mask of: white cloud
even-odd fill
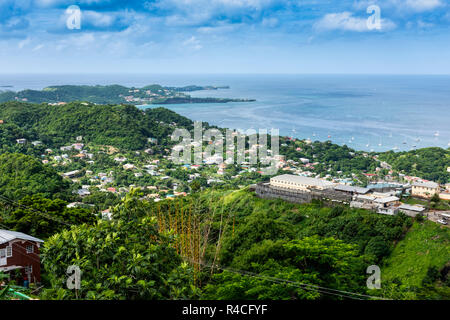
[[[444,6],[443,0],[386,0],[383,4],[383,6],[392,6],[400,10],[407,10],[411,11],[420,12],[428,11]]]
[[[35,52],[40,50],[45,46],[42,44],[40,44],[36,46],[32,49],[32,52]]]
[[[419,20],[417,22],[417,26],[421,29],[431,28],[435,26],[433,25],[435,24],[431,23],[425,21]]]
[[[192,37],[183,42],[183,45],[194,49],[196,50],[200,50],[202,47],[199,40],[194,36],[192,36]]]
[[[367,18],[354,17],[351,12],[343,12],[339,13],[331,13],[326,15],[321,19],[314,24],[314,28],[320,31],[341,30],[347,31],[362,32],[366,32],[371,31],[367,25]],[[381,30],[385,31],[395,28],[395,25],[391,20],[381,19]]]
[[[315,28],[322,30],[341,30],[363,32],[368,31],[367,24],[367,20],[365,19],[354,17],[353,18],[352,13],[348,12],[343,12],[341,13],[332,13],[325,15],[322,19],[315,23]]]
[[[206,34],[228,34],[236,30],[239,26],[240,25],[234,24],[222,24],[224,25],[220,25],[212,27],[200,27],[195,30],[199,33]]]
[[[27,38],[23,40],[18,43],[18,48],[21,49],[23,48],[30,43],[31,43],[31,39],[27,37]]]
[[[443,3],[439,0],[405,0],[405,5],[416,11],[423,11],[432,10],[443,5]]]
[[[277,18],[264,18],[261,23],[263,26],[272,28],[277,26],[279,22]]]
[[[115,17],[105,14],[94,11],[83,11],[83,20],[86,20],[85,19],[90,22],[93,26],[98,27],[110,27],[115,21]]]

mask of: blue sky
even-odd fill
[[[334,0],[148,0],[0,0],[0,73],[296,73],[379,73],[416,74],[450,74],[450,2],[446,0]],[[81,29],[68,29],[66,23],[69,16],[65,9],[75,4],[81,9]],[[368,13],[367,8],[373,4],[380,8],[380,29],[368,29],[367,21],[374,11]]]

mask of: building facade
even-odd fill
[[[296,190],[308,191],[311,190],[320,190],[331,189],[335,184],[331,182],[325,180],[307,177],[287,174],[286,175],[282,175],[274,177],[270,179],[270,185],[274,187]]]
[[[432,198],[435,194],[439,194],[440,193],[440,189],[439,184],[438,184],[434,182],[415,182],[412,186],[412,196],[416,197],[427,198]]]
[[[0,271],[7,273],[10,273],[16,270],[20,270],[22,279],[18,280],[27,280],[32,283],[41,283],[40,268],[40,246],[44,241],[34,237],[18,232],[6,230],[0,230]]]

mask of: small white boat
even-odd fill
[[[440,135],[438,131],[433,135],[436,137],[438,137]]]

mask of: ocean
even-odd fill
[[[0,90],[41,89],[50,85],[75,84],[96,85],[116,84],[139,87],[156,83],[168,86],[203,85],[225,86],[229,85],[231,89],[191,92],[191,96],[202,97],[245,98],[256,99],[257,102],[162,105],[190,119],[206,121],[213,125],[242,130],[251,129],[279,129],[280,134],[305,139],[324,141],[328,140],[341,145],[345,144],[354,149],[370,151],[405,150],[435,146],[446,148],[450,147],[450,76],[400,75],[147,75],[28,75],[0,75],[0,86]],[[139,108],[156,107],[152,105]]]

